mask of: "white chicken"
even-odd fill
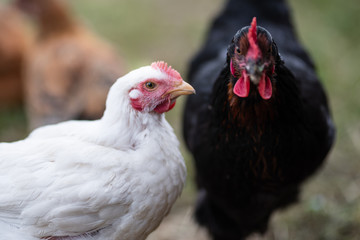
[[[102,118],[94,121],[69,121],[36,129],[26,139],[11,143],[0,143],[0,239],[19,239],[26,240],[43,239],[56,240],[81,239],[116,240],[142,240],[158,226],[182,191],[186,175],[186,168],[178,147],[179,143],[171,127],[166,120],[163,113],[172,109],[178,96],[195,93],[194,89],[182,79],[179,73],[163,62],[155,62],[150,66],[146,66],[133,71],[118,79],[110,89],[106,103],[106,109]]]

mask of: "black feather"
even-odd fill
[[[196,218],[200,224],[206,226],[214,239],[242,239],[254,232],[265,233],[269,218],[275,210],[289,205],[297,200],[302,182],[314,173],[322,164],[334,141],[335,132],[325,93],[316,75],[313,63],[297,39],[290,18],[289,10],[285,2],[280,0],[265,1],[230,0],[211,26],[204,45],[191,63],[188,78],[198,93],[189,97],[185,106],[184,123],[184,135],[187,145],[195,158],[196,178],[199,194],[196,210]],[[229,89],[236,81],[230,72],[230,58],[234,50],[234,43],[231,39],[236,39],[245,32],[253,16],[257,17],[258,22],[269,34],[268,38],[271,42],[272,54],[275,60],[275,72],[272,80],[274,92],[270,100],[262,100],[254,90],[246,99],[231,95]]]

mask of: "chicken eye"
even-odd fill
[[[156,88],[157,84],[153,82],[149,82],[151,81],[145,83],[145,87],[150,90],[154,90]]]
[[[235,47],[237,48],[235,49],[238,54],[241,54],[241,51],[239,47]]]

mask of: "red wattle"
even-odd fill
[[[242,97],[246,97],[249,95],[250,87],[250,82],[249,78],[245,72],[244,71],[240,79],[238,79],[233,89],[233,91],[237,96]]]
[[[169,111],[174,108],[174,107],[176,103],[176,101],[173,101],[170,105],[168,110],[166,111]]]
[[[268,76],[264,75],[263,75],[258,85],[258,91],[261,97],[265,100],[267,100],[271,98],[272,94],[272,85],[270,80]]]
[[[160,114],[166,112],[170,110],[175,106],[176,102],[177,101],[173,100],[168,99],[166,100],[157,106],[154,110],[156,112]]]

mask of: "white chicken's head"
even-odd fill
[[[148,66],[142,67],[131,72],[126,75],[117,81],[125,85],[124,89],[128,94],[132,108],[138,111],[162,113],[166,112],[172,109],[175,105],[177,97],[195,93],[194,88],[183,80],[178,72],[166,63],[161,61],[162,62],[155,62]]]

